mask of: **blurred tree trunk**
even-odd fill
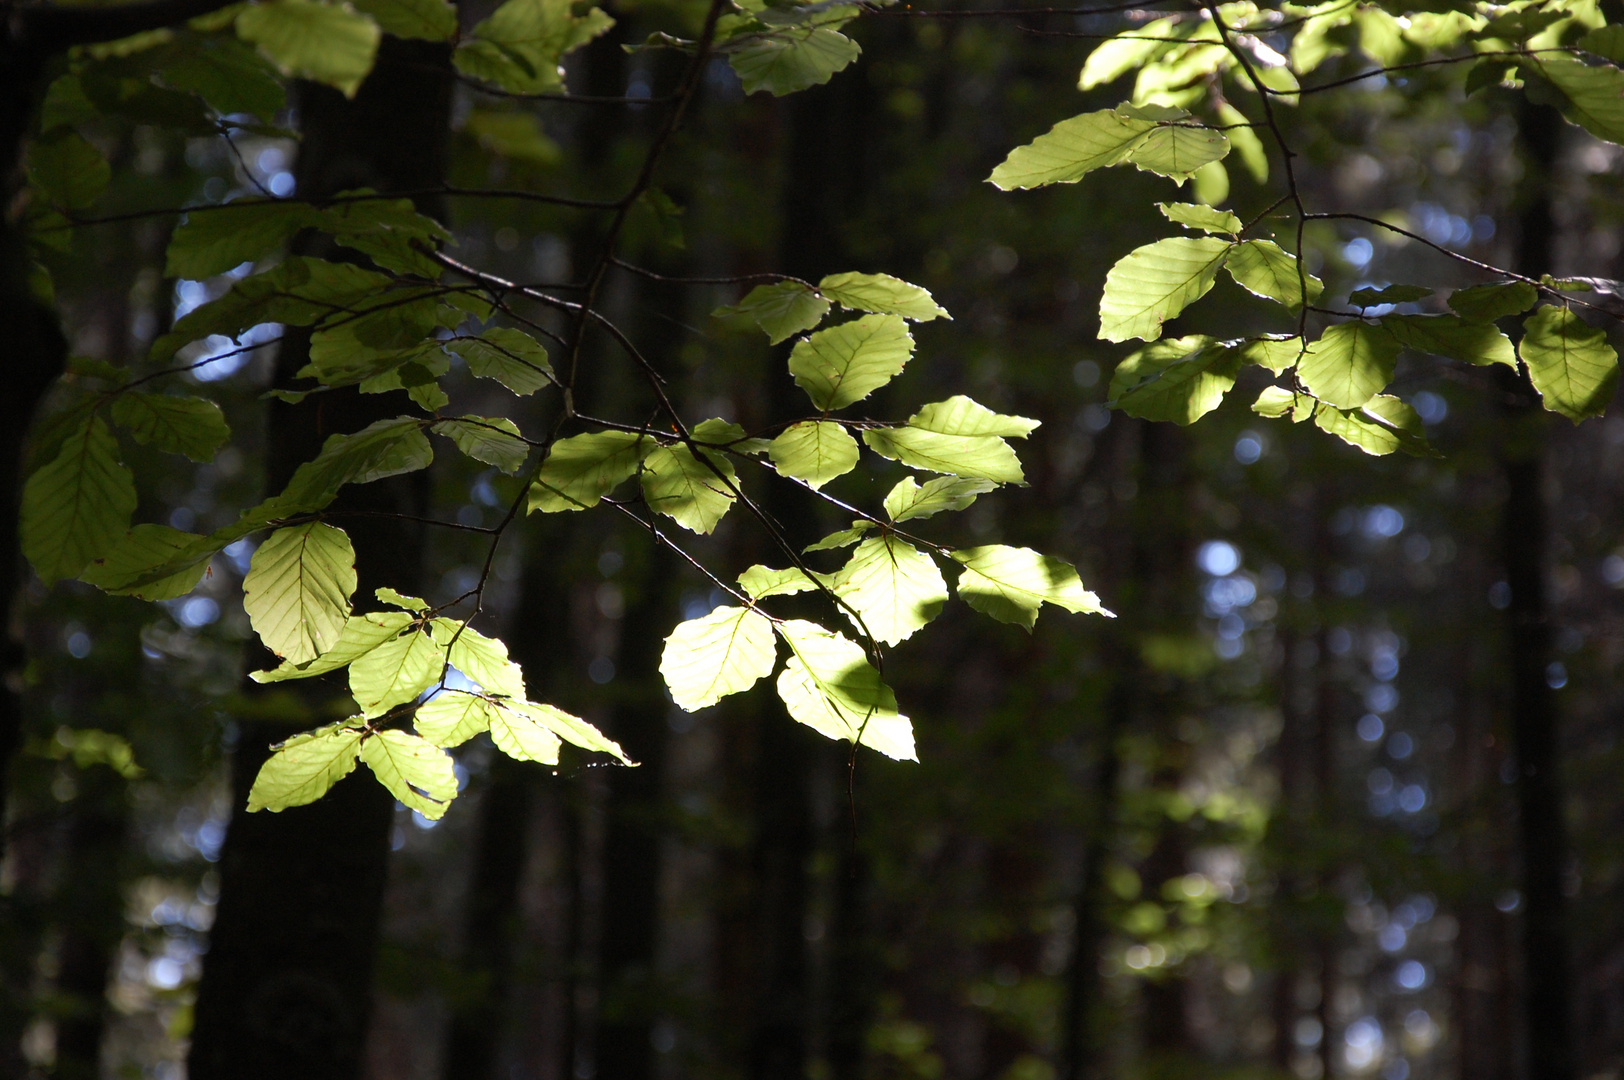
[[[290,732],[284,725],[248,716],[241,718],[232,771],[234,810],[220,864],[222,893],[198,999],[189,1067],[190,1080],[348,1079],[359,1075],[371,999],[371,979],[394,809],[394,799],[361,768],[317,803],[276,814],[245,814],[246,795],[270,743]],[[385,38],[374,71],[351,101],[324,87],[299,84],[298,103],[303,139],[296,174],[299,194],[312,198],[366,185],[382,191],[432,189],[445,181],[451,87],[447,47]],[[332,508],[354,542],[360,579],[356,600],[365,605],[378,585],[411,588],[420,571],[421,528],[385,517],[342,517],[346,509],[421,514],[426,495],[426,473],[347,488]],[[315,455],[327,435],[354,431],[401,410],[400,400],[343,389],[296,405],[272,404],[267,483],[278,491],[299,463]],[[307,361],[308,333],[285,342],[278,354],[278,383],[288,379]],[[308,709],[299,726],[307,724],[332,688],[301,687]],[[440,215],[438,204],[425,200],[419,209]]]
[[[1570,974],[1571,962],[1563,879],[1569,852],[1563,806],[1557,703],[1545,670],[1552,657],[1546,577],[1549,534],[1544,488],[1548,419],[1525,372],[1496,371],[1503,410],[1503,436],[1498,440],[1506,489],[1502,526],[1506,580],[1510,587],[1508,642],[1511,689],[1511,728],[1516,761],[1523,904],[1523,1001],[1529,1080],[1572,1080],[1576,1075]],[[1512,269],[1529,277],[1554,272],[1554,176],[1564,123],[1554,109],[1519,99],[1518,127],[1523,173],[1518,193],[1518,231]]]

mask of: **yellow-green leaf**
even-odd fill
[[[858,463],[859,453],[857,443],[842,425],[825,421],[796,423],[787,428],[769,444],[768,453],[779,472],[804,481],[814,490],[821,488],[825,483],[850,471]]]
[[[254,553],[244,584],[244,605],[253,627],[267,647],[293,665],[301,664],[316,658],[336,644],[350,615],[350,599],[356,587],[355,553],[347,535],[340,529],[315,521],[274,530]]]
[[[793,653],[777,681],[777,690],[792,718],[831,739],[842,739],[873,748],[895,760],[917,760],[911,722],[898,712],[896,698],[856,643],[813,623],[792,619],[777,626]]]
[[[808,393],[816,407],[826,412],[843,408],[861,400],[899,374],[912,356],[914,342],[904,318],[895,315],[873,314],[811,334],[794,345],[788,367],[797,384]]]
[[[1164,322],[1177,316],[1186,307],[1203,296],[1211,289],[1218,271],[1233,247],[1230,242],[1214,237],[1172,237],[1139,248],[1117,262],[1108,273],[1100,309],[1100,338],[1117,342],[1134,338],[1153,340],[1161,336]]]
[[[457,793],[458,785],[451,757],[442,749],[422,737],[398,730],[390,729],[372,733],[361,743],[360,756],[383,786],[404,805],[430,819],[441,818]]]
[[[745,607],[721,606],[704,616],[680,623],[665,640],[660,669],[675,703],[691,712],[713,704],[724,697],[747,689],[760,679],[770,675],[776,660],[776,643],[771,623],[763,616]]]
[[[1612,399],[1618,375],[1618,357],[1601,329],[1589,326],[1568,308],[1548,305],[1540,308],[1524,322],[1524,335],[1518,349],[1534,385],[1543,398],[1546,409],[1561,414],[1575,424],[1603,413]]]
[[[100,419],[91,416],[68,435],[54,459],[33,473],[24,486],[21,511],[21,543],[23,552],[46,585],[79,574],[91,561],[107,554],[125,535],[138,500],[132,475],[118,459],[118,446],[112,434]]]
[[[1021,625],[1029,631],[1034,627],[1042,603],[1050,603],[1072,612],[1112,615],[1100,605],[1098,597],[1084,588],[1074,567],[1063,560],[1028,549],[1001,545],[994,545],[958,550],[952,556],[963,566],[956,588],[958,595],[972,607],[1000,621]]]
[[[250,790],[247,806],[249,812],[268,810],[275,812],[316,801],[354,768],[361,752],[362,729],[340,723],[294,736],[276,746],[271,756],[261,768]]]

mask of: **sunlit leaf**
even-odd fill
[[[1590,326],[1569,309],[1547,304],[1524,321],[1524,335],[1517,349],[1537,390],[1541,393],[1546,409],[1561,414],[1575,424],[1603,413],[1612,399],[1618,376],[1618,357],[1601,329]]]
[[[1111,615],[1100,604],[1098,597],[1084,588],[1074,567],[1065,561],[1024,548],[993,545],[959,550],[951,556],[963,566],[956,587],[957,595],[972,607],[1000,621],[1020,625],[1031,631],[1043,603],[1050,603],[1072,612]]]
[[[1109,271],[1100,308],[1100,337],[1114,342],[1137,338],[1153,340],[1161,336],[1163,324],[1209,291],[1233,244],[1215,237],[1171,237],[1139,248],[1117,262]]]
[[[911,722],[898,712],[895,696],[857,644],[814,623],[791,619],[777,626],[793,653],[777,681],[777,690],[792,718],[832,739],[842,739],[870,747],[895,760],[917,760]]]
[[[831,480],[848,472],[857,465],[859,457],[858,445],[842,425],[825,421],[796,423],[787,428],[770,443],[768,454],[779,472],[804,481],[815,490]]]
[[[230,437],[230,430],[218,405],[203,398],[132,392],[125,392],[114,399],[111,411],[114,421],[127,430],[140,443],[153,445],[163,451],[185,455],[195,461],[208,462]]]
[[[1380,322],[1404,347],[1476,365],[1502,364],[1516,368],[1516,354],[1510,339],[1491,323],[1464,320],[1460,315],[1388,315]]]
[[[436,644],[428,633],[413,629],[385,641],[359,656],[349,666],[349,684],[351,692],[366,718],[372,719],[383,715],[396,706],[412,701],[441,678],[447,658],[444,650]]]
[[[938,318],[951,318],[945,308],[936,303],[928,290],[889,275],[849,272],[825,276],[817,286],[824,296],[848,309],[884,314],[895,314],[914,321],[929,321]]]
[[[1205,233],[1235,235],[1241,231],[1243,223],[1233,212],[1202,205],[1185,203],[1157,203],[1158,209],[1171,221]]]
[[[794,345],[788,367],[798,386],[805,390],[817,408],[826,412],[843,408],[861,400],[899,374],[912,356],[914,342],[904,318],[894,315],[872,314],[812,334]]]
[[[665,640],[660,669],[675,703],[691,712],[710,705],[731,694],[745,690],[771,673],[776,660],[776,642],[771,623],[758,613],[743,607],[723,606],[702,617],[680,623]]]
[[[687,446],[681,444],[656,449],[644,460],[641,480],[645,501],[652,510],[671,517],[686,528],[702,535],[713,531],[732,504],[735,496],[728,484],[736,484],[736,474],[731,461],[719,454],[702,450],[708,460],[702,460]]]
[[[1110,383],[1111,405],[1131,415],[1149,420],[1172,421],[1186,426],[1216,408],[1233,385],[1242,360],[1238,350],[1200,335],[1154,343],[1135,352],[1119,364]]]
[[[751,567],[739,575],[738,580],[741,587],[755,600],[770,596],[794,594],[816,590],[819,584],[798,567],[775,569],[758,564]],[[829,575],[817,575],[826,581]]]
[[[1230,152],[1230,141],[1223,132],[1201,127],[1181,125],[1158,126],[1128,151],[1126,160],[1142,170],[1171,178],[1182,182],[1204,166],[1222,159]]]
[[[544,345],[528,335],[512,328],[492,327],[473,338],[455,338],[445,346],[465,361],[474,376],[498,381],[514,393],[523,396],[531,394],[548,384],[553,374]]]
[[[350,599],[356,587],[355,552],[346,533],[319,521],[274,530],[255,552],[244,582],[244,605],[254,629],[266,646],[293,665],[301,664],[316,658],[337,643],[350,614]]]
[[[414,715],[413,726],[419,735],[438,746],[448,748],[458,746],[491,727],[492,719],[500,714],[500,707],[492,701],[478,694],[448,689],[439,693],[421,705]]]
[[[1355,409],[1366,403],[1391,381],[1399,347],[1398,341],[1378,327],[1359,321],[1351,321],[1328,328],[1319,339],[1310,344],[1297,368],[1298,376],[1306,387],[1322,401],[1342,409]]]
[[[361,744],[360,755],[379,781],[402,804],[432,820],[441,817],[457,794],[458,785],[451,757],[442,749],[426,739],[400,730],[388,729],[371,733]]]
[[[131,595],[153,601],[177,598],[191,592],[207,572],[216,547],[204,537],[156,524],[139,524],[101,556],[91,561],[80,575],[81,579],[113,595]]]
[[[1271,241],[1252,240],[1239,243],[1229,254],[1224,266],[1238,284],[1256,295],[1279,302],[1295,313],[1302,305],[1303,287],[1306,282],[1309,303],[1315,301],[1323,290],[1323,283],[1313,275],[1300,270],[1298,259]]]
[[[1133,149],[1157,126],[1155,122],[1125,116],[1114,110],[1102,110],[1080,115],[1061,122],[1029,144],[1015,149],[991,174],[989,181],[1002,190],[1037,187],[1051,184],[1076,182],[1089,172],[1122,163]]]
[[[928,517],[941,512],[962,510],[974,502],[978,495],[994,489],[998,485],[993,481],[982,478],[963,478],[947,476],[918,485],[912,477],[905,478],[893,487],[884,500],[884,508],[893,521],[898,522]]]
[[[816,327],[830,310],[830,301],[800,281],[782,281],[771,284],[756,286],[736,306],[717,308],[712,314],[718,318],[747,320],[756,324],[768,337],[772,344],[777,344],[801,332]]]
[[[1464,318],[1476,321],[1491,322],[1503,317],[1520,314],[1534,306],[1538,299],[1538,291],[1534,286],[1517,280],[1470,287],[1454,291],[1448,298],[1449,305]]]
[[[776,96],[787,94],[825,83],[836,73],[854,62],[862,51],[857,43],[834,29],[820,26],[811,28],[785,27],[773,33],[757,35],[729,53],[729,60],[748,94],[764,90]]]
[[[453,55],[454,64],[463,75],[493,83],[513,93],[543,93],[563,90],[561,60],[564,55],[607,30],[615,21],[596,7],[576,16],[572,0],[507,0],[463,38]]]
[[[362,729],[342,724],[337,724],[297,735],[277,745],[257,775],[248,797],[247,810],[251,812],[262,810],[278,811],[313,802],[321,797],[337,782],[353,770],[361,752]]]
[[[888,645],[897,644],[934,619],[948,599],[947,585],[933,559],[892,535],[879,535],[861,542],[845,565],[831,579],[831,589],[862,616],[862,627],[877,640]]]
[[[274,669],[252,672],[249,677],[258,683],[270,683],[317,676],[341,669],[394,639],[413,622],[413,617],[405,612],[375,612],[352,616],[346,621],[336,643],[313,661],[301,665],[285,662]]]
[[[235,21],[239,36],[256,45],[287,74],[327,84],[352,97],[372,68],[381,34],[377,22],[344,6],[300,0],[276,0],[244,7]]]
[[[555,442],[529,493],[529,511],[559,512],[585,509],[595,505],[616,487],[636,473],[642,461],[656,446],[654,440],[633,433],[608,431],[576,436]]]
[[[437,422],[430,429],[451,439],[464,454],[478,461],[493,465],[507,473],[516,473],[523,465],[528,456],[530,447],[523,439],[516,424],[504,417],[492,418],[466,416]]]

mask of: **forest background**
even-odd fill
[[[892,761],[795,725],[766,685],[694,713],[672,705],[661,642],[679,621],[709,617],[744,566],[783,560],[763,519],[803,546],[851,519],[795,489],[692,535],[627,496],[624,512],[517,515],[510,445],[439,456],[431,471],[361,486],[332,507],[361,555],[359,599],[388,584],[441,605],[484,586],[477,628],[504,640],[538,695],[601,728],[639,767],[563,747],[556,769],[510,760],[483,734],[455,749],[455,788],[407,807],[359,771],[314,805],[248,815],[248,794],[270,743],[342,715],[337,683],[291,697],[243,681],[275,661],[256,643],[242,588],[262,535],[234,540],[162,604],[20,575],[9,664],[0,1070],[17,1076],[720,1077],[1616,1077],[1624,1063],[1617,722],[1624,421],[1572,424],[1537,410],[1532,386],[1444,335],[1372,361],[1414,413],[1303,423],[1247,407],[1284,363],[1239,366],[1192,340],[1165,354],[1097,340],[1107,269],[1213,204],[1305,255],[1264,292],[1226,279],[1178,326],[1224,338],[1448,311],[1424,290],[1348,297],[1397,282],[1458,289],[1519,272],[1610,335],[1624,158],[1594,110],[1576,127],[1572,95],[1506,55],[1590,38],[1591,71],[1610,71],[1606,5],[1461,6],[1449,64],[1412,6],[1322,5],[1317,42],[1298,46],[1309,9],[1222,8],[1245,42],[1125,56],[1080,91],[1077,72],[1101,39],[1138,32],[1174,10],[770,9],[729,51],[703,6],[617,3],[606,20],[549,6],[563,79],[512,50],[453,69],[435,35],[476,43],[489,6],[365,5],[290,41],[243,16],[169,1],[121,23],[99,8],[9,8],[5,53],[9,166],[5,328],[17,358],[66,336],[68,375],[14,365],[12,488],[55,459],[82,402],[172,366],[149,355],[177,321],[230,291],[254,265],[175,272],[176,209],[258,198],[326,200],[359,187],[406,194],[450,231],[444,248],[408,214],[383,223],[505,283],[594,283],[597,307],[649,364],[531,311],[555,365],[579,349],[583,410],[658,429],[652,369],[682,413],[769,434],[807,409],[783,368],[794,332],[712,312],[756,287],[856,270],[917,281],[953,318],[913,322],[918,356],[863,409],[897,417],[954,394],[1043,423],[1021,443],[1025,486],[964,490],[954,543],[1029,545],[1067,560],[1116,618],[1046,612],[1030,635],[952,604],[883,666],[914,727],[919,762]],[[325,437],[435,401],[416,371],[391,394],[286,394],[312,345],[256,326],[241,343],[205,340],[160,387],[215,401],[234,435],[183,458],[137,430],[119,452],[142,479],[137,519],[205,535],[284,486]],[[1070,116],[1169,96],[1224,131],[1235,152],[1180,187],[1146,163],[1037,193],[984,183],[1015,149]],[[456,409],[546,428],[564,409],[553,387],[513,397],[462,355],[440,375]],[[1207,355],[1173,403],[1129,396],[1137,365]],[[872,456],[828,490],[874,505],[904,473]],[[739,53],[773,40],[822,51],[763,74]],[[1575,419],[1605,411],[1615,358],[1566,409]],[[1245,59],[1328,92],[1260,94]],[[319,226],[270,236],[306,257],[333,252]],[[1364,220],[1281,217],[1281,197]]]

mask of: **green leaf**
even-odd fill
[[[703,617],[681,622],[665,640],[660,669],[675,703],[691,712],[712,705],[724,697],[750,688],[760,679],[770,675],[776,661],[776,642],[771,623],[763,616],[747,608],[722,605]]]
[[[816,590],[820,585],[799,568],[775,569],[759,565],[754,565],[739,575],[737,580],[742,588],[755,600],[771,596],[796,594]],[[828,575],[817,575],[826,580]]]
[[[351,692],[367,720],[380,717],[396,706],[413,700],[441,678],[447,656],[427,633],[414,628],[374,646],[349,664],[349,684]]]
[[[374,590],[376,599],[383,603],[389,604],[409,611],[422,612],[429,610],[431,606],[427,601],[421,598],[400,593],[393,588],[385,587],[380,587]]]
[[[851,528],[835,532],[814,543],[803,548],[803,553],[837,549],[849,546],[862,538],[867,531],[875,527],[871,521],[854,520]]]
[[[299,466],[279,500],[288,511],[319,509],[331,502],[343,485],[369,482],[426,468],[432,462],[433,452],[419,420],[411,416],[377,421],[356,434],[330,436],[316,458]]]
[[[1575,58],[1519,58],[1530,72],[1536,72],[1559,89],[1568,100],[1568,104],[1562,111],[1567,118],[1601,139],[1616,143],[1624,142],[1624,70],[1612,65],[1589,66]]]
[[[113,420],[126,429],[139,443],[153,445],[166,452],[182,454],[198,462],[210,462],[220,446],[230,438],[230,430],[218,405],[207,399],[135,392],[126,392],[115,398],[111,410]]]
[[[451,240],[451,235],[439,222],[419,212],[411,200],[403,198],[365,198],[376,193],[364,188],[339,193],[339,200],[323,210],[319,227],[332,234],[337,243],[368,255],[378,266],[403,274],[414,274],[431,279],[438,278],[443,268],[419,248],[433,250]]]
[[[729,54],[729,62],[740,78],[746,95],[765,90],[777,97],[828,82],[832,75],[853,63],[862,52],[858,44],[831,27],[786,27],[770,33],[754,35]]]
[[[864,430],[864,442],[882,456],[916,468],[963,477],[989,480],[999,483],[1025,484],[1024,475],[1014,451],[1003,437],[1023,437],[1040,423],[1026,418],[995,413],[962,395],[924,406],[900,428],[880,428]]]
[[[769,440],[748,437],[747,432],[739,425],[713,417],[692,426],[691,435],[697,442],[742,454],[757,454],[767,452],[770,445]]]
[[[21,545],[24,554],[47,586],[61,578],[77,576],[90,562],[109,553],[126,533],[138,499],[132,474],[118,459],[118,446],[112,434],[100,418],[90,417],[68,435],[56,457],[30,476],[23,490],[21,513]]]
[[[498,707],[490,711],[489,728],[493,743],[499,751],[516,760],[537,762],[550,765],[558,765],[561,740],[551,728],[540,723],[532,711]]]
[[[291,326],[309,326],[332,314],[349,312],[387,299],[393,279],[385,275],[349,264],[295,256],[266,271],[239,281],[224,296],[200,306],[177,321],[171,331],[155,339],[148,356],[155,363],[167,362],[184,344],[216,333],[234,338],[243,331],[260,324],[279,323]]]
[[[158,74],[162,81],[173,89],[197,94],[222,115],[249,113],[269,123],[286,106],[286,93],[274,70],[253,49],[234,39],[220,35],[197,35],[183,40],[159,65]]]
[[[30,183],[50,204],[63,209],[76,209],[90,205],[99,197],[111,179],[111,167],[100,151],[71,129],[60,129],[33,140],[28,148],[27,169]]]
[[[507,418],[489,418],[466,416],[434,423],[431,430],[451,439],[464,454],[475,460],[493,465],[510,474],[516,473],[523,465],[531,448],[522,438],[516,425]]]
[[[1230,150],[1230,141],[1223,132],[1202,127],[1182,125],[1168,125],[1155,128],[1128,152],[1126,160],[1141,170],[1172,178],[1181,183],[1204,166],[1226,157]]]
[[[458,26],[456,8],[445,0],[353,0],[354,5],[360,12],[373,18],[384,32],[402,38],[442,42],[449,41],[455,36]]]
[[[1233,244],[1217,238],[1172,237],[1139,248],[1117,262],[1108,273],[1100,309],[1101,321],[1099,336],[1105,340],[1122,341],[1134,338],[1153,340],[1161,336],[1163,324],[1209,291]]]
[[[271,683],[317,676],[341,669],[396,638],[413,623],[413,617],[405,612],[373,612],[348,618],[335,644],[316,659],[302,665],[285,662],[274,669],[252,672],[250,678],[259,683]]]
[[[893,521],[899,522],[932,516],[940,512],[962,510],[972,504],[978,495],[994,489],[998,485],[993,481],[981,478],[961,478],[949,476],[927,481],[922,487],[911,477],[907,477],[894,486],[884,499],[884,508]],[[865,521],[864,526],[873,527]]]
[[[361,752],[364,730],[341,723],[297,735],[277,745],[272,755],[261,768],[249,793],[247,807],[248,812],[267,810],[274,812],[316,801],[353,770]]]
[[[1295,423],[1311,418],[1318,403],[1311,397],[1280,386],[1268,386],[1262,390],[1252,406],[1252,411],[1261,416],[1277,419],[1288,416]]]
[[[1237,284],[1256,295],[1282,304],[1295,313],[1302,305],[1302,287],[1305,280],[1310,304],[1323,292],[1323,282],[1306,272],[1300,280],[1298,259],[1271,241],[1253,240],[1239,243],[1230,253],[1225,266]]]
[[[1525,282],[1509,281],[1471,287],[1454,291],[1448,298],[1449,306],[1466,319],[1483,322],[1492,322],[1501,318],[1524,313],[1538,301],[1538,290]]]
[[[1328,328],[1319,339],[1310,344],[1297,368],[1298,376],[1310,391],[1321,400],[1339,408],[1354,409],[1363,405],[1384,388],[1392,378],[1399,346],[1398,341],[1378,327],[1357,320]]]
[[[917,760],[911,722],[897,711],[896,697],[867,659],[860,646],[841,635],[809,622],[791,619],[777,626],[793,653],[777,681],[777,690],[792,718],[831,739],[843,739],[871,747],[894,760]]]
[[[1015,149],[991,174],[989,181],[1002,190],[1031,188],[1058,183],[1074,183],[1091,171],[1123,162],[1134,148],[1158,125],[1153,121],[1134,118],[1112,110],[1102,110],[1077,116],[1061,122],[1031,143]]]
[[[1292,335],[1267,335],[1242,341],[1236,348],[1243,364],[1257,364],[1277,374],[1295,366],[1299,361],[1303,346],[1302,338]]]
[[[711,533],[730,507],[735,497],[726,483],[736,481],[736,475],[731,461],[719,454],[706,454],[715,470],[683,445],[656,448],[644,461],[641,479],[645,501],[652,510],[671,517],[686,528],[701,534]]]
[[[1413,408],[1398,398],[1385,395],[1376,395],[1361,408],[1344,410],[1321,405],[1314,415],[1316,426],[1370,455],[1383,456],[1401,449],[1414,456],[1428,456],[1431,451],[1425,439],[1423,422]]]
[[[958,550],[951,556],[963,566],[956,588],[958,596],[972,607],[999,621],[1020,625],[1030,631],[1035,624],[1041,605],[1046,602],[1075,613],[1092,613],[1114,617],[1100,605],[1098,597],[1084,588],[1074,567],[1065,561],[1024,548],[994,545]]]
[[[113,595],[132,595],[150,601],[173,599],[191,592],[209,569],[212,556],[218,548],[204,537],[156,524],[137,525],[103,555],[91,561],[80,575],[81,579]]]
[[[559,512],[585,509],[595,505],[616,487],[636,473],[641,462],[657,446],[652,438],[631,433],[610,431],[576,436],[555,442],[530,492],[529,511]]]
[[[281,251],[300,229],[313,226],[321,220],[321,213],[306,203],[290,201],[244,198],[220,207],[195,210],[173,231],[167,252],[165,272],[167,276],[199,280],[223,273],[245,263],[256,262]]]
[[[775,345],[798,333],[816,327],[830,310],[830,302],[800,281],[783,281],[753,288],[736,306],[716,308],[713,317],[748,320],[755,323]]]
[[[827,298],[850,310],[897,315],[915,321],[929,321],[939,318],[951,318],[946,309],[937,304],[928,290],[889,275],[848,272],[825,276],[817,288]]]
[[[1199,335],[1153,343],[1126,357],[1113,374],[1110,386],[1110,405],[1138,418],[1188,425],[1215,409],[1233,386],[1242,361],[1238,350]]]
[[[345,532],[317,521],[275,530],[256,550],[244,581],[244,605],[253,627],[267,647],[288,662],[297,665],[312,660],[336,644],[350,615],[350,601],[357,584],[354,550]]]
[[[1615,25],[1601,27],[1586,34],[1577,42],[1580,48],[1617,63],[1624,63],[1624,27]]]
[[[432,632],[437,644],[448,649],[448,659],[451,664],[489,693],[521,701],[527,696],[521,667],[509,658],[507,647],[502,641],[488,637],[456,620],[440,618],[433,621]]]
[[[1612,398],[1618,375],[1618,357],[1602,330],[1588,325],[1568,308],[1546,305],[1524,321],[1524,335],[1517,349],[1537,390],[1541,393],[1546,409],[1561,414],[1576,424],[1590,417],[1602,415]]]
[[[244,7],[235,22],[239,37],[254,44],[286,74],[329,85],[352,98],[373,66],[380,37],[379,25],[370,18],[340,6],[301,0],[279,0]]]
[[[600,9],[591,7],[584,15],[574,15],[572,0],[507,0],[465,37],[453,55],[454,64],[462,74],[495,84],[511,92],[528,94],[560,91],[564,88],[560,63],[562,56],[606,31],[615,21]]]
[[[508,709],[523,716],[553,733],[563,740],[583,749],[612,755],[628,766],[634,764],[616,742],[607,738],[595,727],[580,718],[549,705],[532,702],[515,702],[507,704]]]
[[[1182,203],[1157,203],[1158,207],[1165,217],[1174,222],[1210,234],[1238,235],[1244,224],[1233,212],[1196,204]]]
[[[769,444],[768,454],[779,472],[804,481],[814,490],[855,468],[859,458],[858,445],[844,427],[832,422],[819,421],[797,423],[787,428]]]
[[[933,559],[891,534],[870,537],[858,546],[847,563],[833,575],[830,588],[862,617],[862,625],[875,640],[894,646],[937,617],[948,597],[947,585]]]
[[[442,749],[422,737],[398,730],[373,731],[361,744],[360,755],[379,781],[400,803],[432,820],[441,818],[457,793],[458,785],[451,757]]]
[[[448,748],[460,745],[481,732],[491,728],[493,720],[501,715],[502,711],[498,705],[480,695],[463,691],[446,689],[437,694],[420,706],[414,715],[413,724],[417,733],[437,746]]]
[[[1371,288],[1363,288],[1355,290],[1349,295],[1349,301],[1352,305],[1362,308],[1386,304],[1399,304],[1415,301],[1433,295],[1432,289],[1419,286],[1403,284],[1392,284],[1379,289]]]
[[[548,384],[553,375],[546,350],[541,343],[523,332],[509,328],[498,327],[485,330],[476,338],[456,338],[446,343],[446,348],[463,359],[474,376],[498,381],[518,396],[526,396]]]
[[[1406,348],[1442,356],[1476,365],[1503,364],[1516,368],[1516,354],[1510,339],[1491,323],[1464,320],[1459,315],[1388,315],[1380,323]]]
[[[789,360],[789,370],[798,385],[807,392],[816,407],[827,413],[858,402],[899,374],[912,356],[914,342],[903,317],[885,314],[872,314],[815,333],[796,343]]]

